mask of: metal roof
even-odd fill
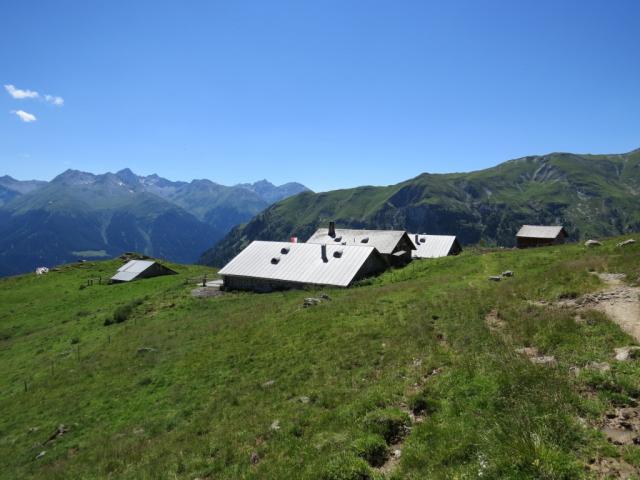
[[[523,225],[516,235],[518,237],[539,238],[543,238],[552,239],[557,238],[564,229],[563,226],[550,226],[528,225]]]
[[[442,235],[437,235],[415,234],[411,233],[410,237],[416,246],[416,250],[412,252],[412,257],[417,258],[437,258],[447,256],[456,242],[456,236]]]
[[[350,229],[335,229],[335,236],[329,236],[327,228],[319,228],[307,241],[307,243],[320,243],[340,245],[355,245],[360,246],[365,245],[374,246],[381,254],[391,254],[396,248],[402,238],[408,232],[397,230],[372,230]]]
[[[138,276],[138,273],[130,272],[117,272],[112,278],[111,276],[111,280],[123,282],[125,282],[133,280]]]
[[[217,273],[222,276],[238,276],[262,279],[270,279],[307,284],[328,285],[346,287],[351,283],[358,272],[371,255],[378,255],[373,246],[345,246],[338,244],[326,245],[326,263],[322,257],[322,245],[313,243],[296,243],[261,241],[254,241]]]
[[[111,278],[111,280],[120,281],[124,282],[133,280],[141,273],[150,267],[156,262],[148,260],[131,260],[118,269],[118,273]]]

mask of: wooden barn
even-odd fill
[[[401,266],[410,262],[412,257],[411,252],[417,248],[411,240],[408,233],[403,230],[375,230],[353,229],[335,229],[335,222],[329,222],[329,228],[319,228],[307,241],[307,243],[350,246],[373,246],[380,253],[390,266]]]
[[[563,226],[551,226],[529,225],[523,225],[516,235],[516,244],[517,248],[527,248],[545,246],[555,245],[564,243],[568,235]]]
[[[294,243],[265,241],[254,241],[249,245],[217,273],[222,277],[225,290],[247,290],[259,292],[265,292],[310,286],[324,286],[347,287],[357,280],[382,272],[387,268],[386,262],[374,247],[364,245],[352,246],[337,244]]]
[[[117,273],[111,278],[111,283],[116,283],[127,282],[140,279],[160,276],[177,274],[178,273],[168,268],[153,260],[131,260],[118,269]]]

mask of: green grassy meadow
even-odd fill
[[[640,243],[617,249],[613,238],[598,248],[589,250],[578,244],[531,250],[469,250],[456,257],[418,261],[346,290],[328,289],[265,294],[229,293],[217,298],[193,298],[185,279],[215,273],[206,267],[170,265],[180,274],[118,285],[86,284],[88,279],[108,278],[120,264],[116,260],[74,264],[44,276],[27,275],[0,280],[0,478],[229,479],[272,479],[295,478],[333,480],[370,479],[531,478],[564,479],[593,477],[588,465],[600,458],[620,459],[640,469],[638,447],[613,446],[596,427],[600,419],[615,406],[634,405],[640,396],[640,361],[614,362],[614,348],[635,343],[601,312],[586,312],[586,322],[576,322],[572,311],[530,304],[534,301],[574,297],[603,287],[593,271],[627,273],[629,283],[640,283]],[[557,366],[534,365],[514,349],[529,345],[557,358]],[[401,437],[402,454],[395,470],[381,471],[374,466]],[[610,372],[569,371],[594,361],[611,363]],[[484,317],[494,309],[505,325],[499,332],[488,328]],[[332,298],[314,307],[302,308],[303,298],[326,293]],[[516,275],[494,284],[486,279],[507,269]],[[421,422],[411,422],[405,410],[420,412]],[[60,424],[66,427],[64,434],[47,442]],[[125,309],[121,323],[107,321]]]

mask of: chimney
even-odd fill
[[[326,244],[322,244],[321,247],[321,257],[324,263],[327,263],[328,261],[327,252],[327,248]]]
[[[331,237],[335,237],[336,234],[335,229],[335,223],[334,221],[330,221],[329,224],[328,235]]]
[[[296,236],[292,236],[291,238],[290,236],[290,243],[297,243],[297,238]]]
[[[415,242],[414,242],[416,246],[419,246],[419,235],[417,234],[415,234]]]

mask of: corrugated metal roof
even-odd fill
[[[373,246],[356,246],[326,245],[326,263],[321,256],[322,245],[313,243],[296,243],[261,241],[254,241],[217,273],[222,276],[239,276],[264,279],[269,279],[308,284],[327,285],[346,287],[352,282],[355,276],[371,255],[378,255]],[[284,253],[287,248],[288,252]]]
[[[365,245],[374,246],[381,254],[392,254],[405,233],[405,231],[389,230],[371,230],[349,229],[335,229],[335,237],[328,236],[328,228],[319,228],[307,241],[307,243],[315,243],[355,245],[360,246]]]
[[[141,273],[156,262],[149,260],[131,260],[117,270],[120,272],[124,272]]]
[[[447,256],[451,250],[456,240],[456,236],[440,235],[410,234],[410,238],[417,247],[415,251],[412,251],[412,257],[417,258],[437,258]]]
[[[117,274],[112,277],[111,276],[111,280],[125,282],[130,281],[136,278],[139,273],[131,272],[118,272]]]
[[[135,279],[139,274],[143,272],[150,267],[156,262],[147,260],[131,260],[118,269],[118,273],[111,278],[111,280],[116,281],[126,282]]]
[[[553,239],[557,237],[564,228],[561,226],[550,226],[528,225],[523,225],[516,235],[517,237],[540,238],[544,238]]]

